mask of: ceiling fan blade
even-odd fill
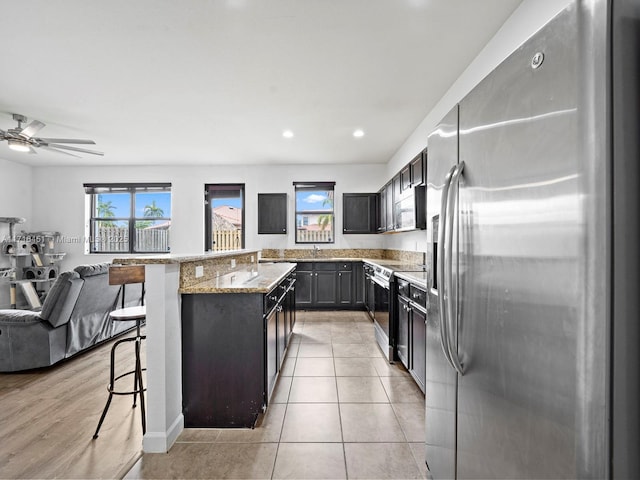
[[[81,148],[73,147],[66,145],[62,145],[53,143],[49,143],[51,144],[43,145],[44,146],[52,147],[58,149],[62,149],[74,151],[91,154],[104,156],[103,152],[89,150]]]
[[[51,138],[36,138],[35,140],[39,142],[43,142],[48,144],[55,143],[62,143],[83,144],[91,144],[95,145],[95,142],[93,140],[73,139]]]
[[[78,158],[83,158],[78,155],[75,155],[64,151],[59,149],[44,145],[42,145],[39,147],[53,152],[60,153]]]
[[[37,120],[33,120],[33,121],[19,132],[17,133],[21,136],[27,138],[31,137],[45,126],[45,124]]]

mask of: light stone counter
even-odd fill
[[[407,272],[399,271],[394,273],[395,276],[403,279],[427,291],[428,272]]]
[[[144,265],[151,264],[180,264],[186,262],[193,262],[220,259],[242,255],[253,254],[257,256],[258,250],[239,249],[237,250],[218,252],[210,252],[198,254],[167,254],[132,257],[118,258],[114,259],[112,263],[125,265],[130,264]]]
[[[280,281],[296,268],[296,263],[287,262],[285,263],[261,263],[257,265],[244,266],[226,274],[200,282],[190,286],[180,288],[180,294],[224,293],[269,293]]]

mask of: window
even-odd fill
[[[296,243],[334,243],[334,190],[335,182],[294,182],[296,205]]]
[[[224,251],[242,249],[245,243],[244,228],[245,217],[244,212],[244,184],[206,184],[205,189],[205,251]]]
[[[166,253],[170,251],[171,199],[171,183],[139,184],[125,184],[84,184],[90,214],[88,223],[89,235],[89,253]]]

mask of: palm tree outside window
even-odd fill
[[[296,203],[296,243],[334,243],[335,239],[334,218],[334,194],[335,182],[294,182]]]
[[[169,237],[171,222],[171,184],[126,184],[85,184],[84,186],[88,199],[90,214],[88,221],[88,253],[166,253],[170,251]]]

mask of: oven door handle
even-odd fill
[[[386,285],[375,277],[371,277],[371,280],[375,283],[381,287],[387,289],[385,290],[389,290],[389,286],[388,284]]]

